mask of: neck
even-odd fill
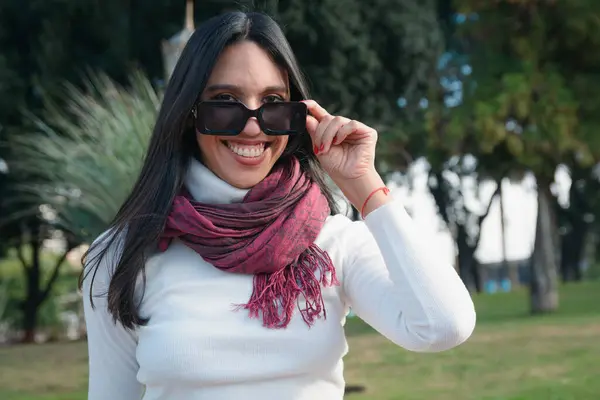
[[[207,204],[218,204],[241,203],[249,190],[247,189],[239,189],[227,183],[217,176],[204,165],[194,158],[192,158],[185,180],[185,186],[195,201]]]

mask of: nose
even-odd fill
[[[254,117],[252,117],[247,120],[244,128],[241,133],[245,135],[252,136],[257,136],[261,134],[261,129],[258,120]],[[249,101],[246,105],[249,109],[253,110],[258,109],[261,105],[259,101]]]
[[[250,117],[252,118],[249,118],[241,133],[247,135],[252,136],[256,136],[260,134],[261,133],[261,129],[257,119],[254,117]]]

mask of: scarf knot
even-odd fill
[[[208,204],[194,201],[186,190],[175,197],[159,245],[159,251],[166,251],[173,239],[177,238],[217,268],[230,273],[253,274],[253,291],[248,303],[235,305],[235,309],[247,309],[251,318],[262,318],[263,326],[270,328],[285,328],[290,322],[297,304],[302,317],[310,327],[318,317],[326,315],[321,289],[328,286],[339,285],[333,264],[328,254],[314,243],[330,212],[327,200],[318,186],[301,169],[297,159],[292,158],[289,163],[277,166],[267,177],[248,192],[241,203],[227,204]]]

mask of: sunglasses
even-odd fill
[[[233,136],[240,134],[247,122],[252,117],[256,118],[262,131],[268,135],[298,135],[306,132],[306,126],[307,106],[301,102],[277,102],[265,103],[259,109],[251,110],[241,103],[230,101],[200,101],[192,110],[195,120],[195,126],[198,132],[208,135]]]

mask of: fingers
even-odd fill
[[[309,113],[306,120],[307,131],[311,137],[315,154],[321,153],[325,153],[330,150],[331,146],[340,144],[349,136],[364,133],[366,136],[372,129],[360,122],[339,116],[333,116],[316,102],[312,100],[305,100],[304,102],[307,106]]]
[[[323,118],[319,121],[314,117],[308,114],[307,119],[307,130],[311,138],[314,148],[313,148],[315,155],[324,151],[325,145],[323,141],[323,136],[325,132],[328,128],[330,124],[334,119],[334,117],[329,115]]]
[[[306,124],[307,131],[311,137],[312,138],[315,134],[319,123],[313,116],[309,115],[307,115]]]
[[[327,153],[331,147],[334,143],[334,140],[337,141],[341,130],[351,121],[349,119],[341,116],[337,116],[330,119],[328,124],[323,130],[322,134],[320,136],[320,141],[319,152]]]
[[[326,152],[330,149],[341,128],[351,120],[340,116],[333,116],[329,115],[325,117],[319,122],[313,117],[309,115],[306,122],[307,130],[311,138],[314,148],[314,154]]]
[[[329,115],[321,119],[318,126],[314,136],[312,137],[313,143],[315,147],[319,153],[323,152],[325,145],[323,142],[323,135],[330,125],[334,119],[334,117]]]
[[[324,108],[319,105],[316,101],[312,100],[304,100],[303,103],[306,104],[309,114],[313,116],[320,123],[322,119],[330,115]]]
[[[368,132],[372,129],[356,120],[352,120],[343,126],[342,126],[337,135],[333,144],[336,145],[342,143],[346,138],[352,134],[364,132]]]

